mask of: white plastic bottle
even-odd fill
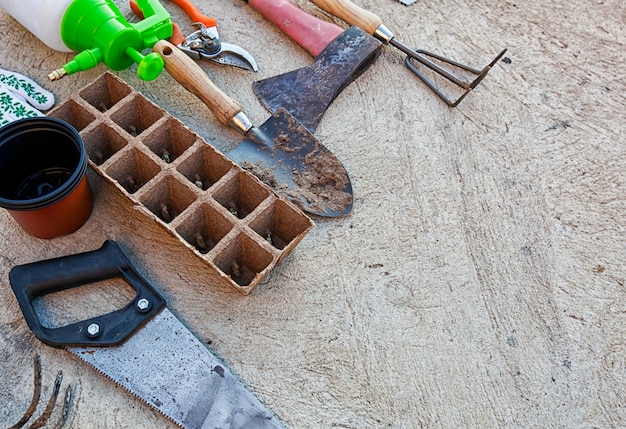
[[[61,22],[65,12],[73,0],[0,0],[0,7],[49,47],[55,50],[63,52],[69,52],[71,51],[63,42],[61,36]]]

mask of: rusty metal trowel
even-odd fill
[[[154,45],[153,50],[161,55],[168,73],[188,90],[202,100],[222,124],[230,125],[246,137],[235,149],[226,154],[233,160],[271,186],[280,194],[290,199],[308,213],[328,217],[339,217],[349,214],[352,208],[352,188],[348,174],[338,158],[317,140],[313,134],[285,109],[280,109],[259,127],[254,126],[245,114],[238,102],[222,92],[195,62],[167,41],[161,40]]]
[[[158,411],[184,429],[234,428],[261,429],[286,429],[279,420],[207,347],[202,344],[166,306],[166,302],[150,283],[137,271],[115,241],[107,240],[100,249],[17,266],[12,269],[9,275],[11,286],[28,325],[38,339],[53,347],[64,348]],[[122,279],[136,292],[136,296],[124,308],[85,320],[57,327],[36,309],[35,302],[47,295],[77,287],[98,283],[104,287],[113,279]]]

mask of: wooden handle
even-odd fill
[[[222,124],[226,125],[230,125],[232,120],[242,109],[239,103],[221,91],[195,61],[166,40],[161,40],[153,46],[153,51],[161,55],[165,64],[165,68],[171,76],[190,92],[198,97],[211,111]]]
[[[311,0],[315,5],[329,13],[341,19],[351,25],[355,25],[368,33],[373,35],[382,23],[381,18],[374,14],[356,5],[349,0]]]
[[[322,20],[314,16],[309,14],[287,0],[248,0],[250,6],[279,28],[284,33],[315,57],[322,52],[324,48],[344,31],[342,28],[332,23]]]

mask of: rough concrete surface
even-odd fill
[[[33,387],[33,356],[42,356],[42,394],[34,418],[43,412],[59,370],[63,371],[60,399],[69,385],[74,389],[65,428],[104,428],[175,427],[168,420],[63,350],[43,346],[27,328],[8,281],[8,271],[15,265],[99,248],[105,239],[116,239],[165,296],[172,311],[203,341],[291,428],[494,428],[498,427],[617,428],[626,425],[626,196],[625,101],[626,3],[620,0],[556,1],[421,0],[408,7],[392,0],[363,0],[356,3],[374,12],[407,45],[433,50],[480,68],[506,46],[506,61],[498,62],[485,80],[455,109],[449,109],[404,67],[402,54],[388,46],[374,65],[334,101],[317,130],[317,137],[342,160],[351,176],[356,201],[351,216],[334,220],[316,219],[316,226],[249,297],[206,283],[208,269],[152,221],[144,217],[110,185],[90,171],[95,200],[93,215],[77,233],[50,240],[35,239],[22,231],[4,209],[0,211],[0,426],[7,427],[18,421],[30,403]],[[251,82],[307,65],[312,58],[242,1],[197,0],[198,7],[218,20],[223,39],[246,47],[260,64],[258,74],[201,63],[219,87],[240,101],[254,122],[261,123],[268,115],[254,96]],[[46,74],[68,61],[73,55],[52,51],[1,12],[0,67],[26,74],[54,93],[60,102],[104,73],[104,66],[50,83]],[[219,124],[206,108],[165,73],[154,82],[139,81],[133,68],[116,74],[224,152],[239,141],[239,134]],[[118,305],[119,295],[102,287],[86,301],[94,306]],[[186,32],[193,27],[171,2],[163,2]],[[309,2],[297,3],[318,16],[332,19]],[[62,412],[58,403],[46,427],[54,427]],[[123,12],[130,16],[129,5],[118,1]]]

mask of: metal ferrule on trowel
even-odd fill
[[[253,127],[253,124],[246,114],[241,111],[234,116],[230,119],[229,124],[230,126],[238,131],[244,135]]]
[[[254,92],[265,107],[271,112],[275,112],[282,107],[286,109],[313,133],[328,107],[344,88],[366,70],[380,54],[382,45],[380,41],[357,27],[352,27],[346,30],[336,25],[313,16],[286,0],[248,0],[250,5],[302,47],[315,57],[314,63],[309,66],[253,83]]]

